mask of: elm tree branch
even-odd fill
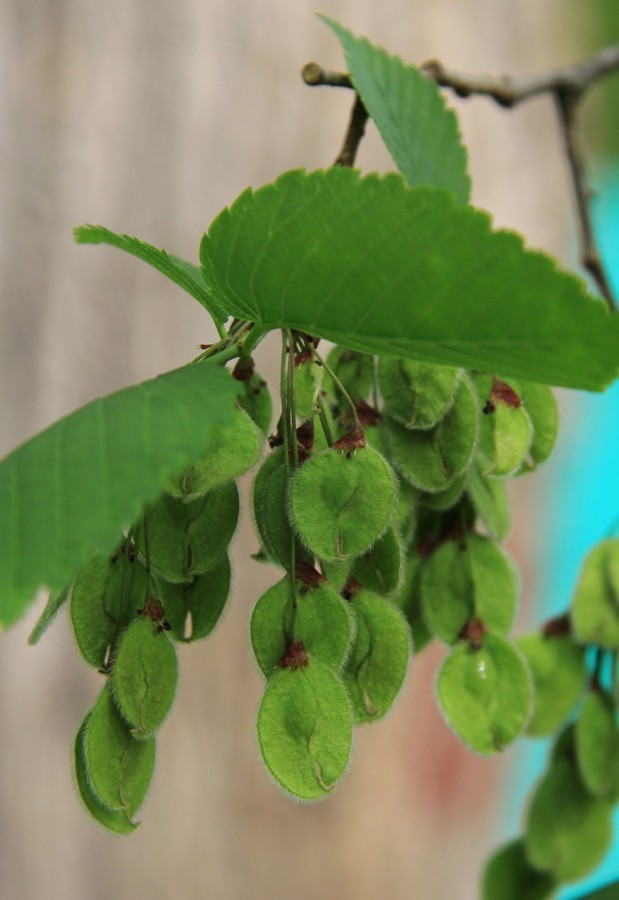
[[[483,75],[470,75],[452,71],[435,59],[421,66],[423,72],[443,87],[451,89],[459,96],[464,98],[476,95],[487,96],[505,108],[511,108],[532,97],[550,93],[554,98],[559,116],[578,214],[582,265],[590,274],[611,311],[617,311],[617,304],[612,294],[595,239],[590,210],[591,191],[586,180],[584,163],[576,140],[574,122],[576,109],[583,94],[592,84],[604,76],[619,69],[619,44],[604,49],[585,61],[534,76],[518,77],[505,76],[497,78]],[[313,86],[324,85],[354,89],[348,74],[325,70],[318,63],[308,63],[303,70],[302,77],[306,84]],[[363,133],[362,129],[354,146],[351,166]],[[353,115],[344,146],[354,139],[350,134]]]

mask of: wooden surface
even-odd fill
[[[0,9],[0,444],[2,454],[79,403],[184,363],[213,334],[201,308],[154,272],[110,248],[77,247],[71,240],[71,227],[86,222],[105,224],[196,260],[200,235],[217,212],[247,186],[264,184],[286,168],[329,166],[338,151],[350,109],[350,93],[304,87],[298,73],[309,59],[342,69],[342,54],[333,35],[313,15],[315,3],[304,0],[105,0],[3,0]],[[236,543],[237,568],[230,610],[212,639],[180,651],[181,679],[176,707],[160,734],[157,772],[139,831],[129,839],[111,837],[91,822],[75,797],[70,767],[72,737],[102,683],[77,657],[64,616],[33,650],[25,641],[40,606],[20,626],[0,638],[0,896],[9,900],[107,900],[111,897],[316,900],[320,898],[473,900],[481,861],[500,835],[497,779],[509,772],[509,758],[482,761],[461,748],[440,719],[432,697],[432,678],[441,649],[423,654],[415,664],[401,700],[388,720],[359,732],[351,771],[333,799],[308,807],[288,801],[270,782],[255,753],[254,720],[262,683],[248,646],[248,618],[258,594],[279,576],[246,558],[256,549],[247,511]],[[321,11],[418,64],[434,56],[461,70],[523,73],[568,60],[547,4],[489,0],[378,3],[324,0]],[[551,112],[543,99],[509,114],[482,100],[460,105],[466,141],[470,143],[475,202],[495,213],[497,222],[524,231],[532,244],[560,253],[570,205]],[[371,125],[357,162],[367,170],[391,166]],[[257,358],[265,373],[273,375],[268,347]]]

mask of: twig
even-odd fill
[[[365,127],[369,116],[361,99],[357,93],[352,110],[349,124],[342,147],[335,161],[334,165],[350,167],[354,166],[356,155],[361,141],[365,133]]]
[[[421,66],[422,71],[442,86],[453,89],[458,96],[467,97],[475,94],[488,96],[504,107],[512,107],[533,96],[551,92],[559,92],[580,95],[595,81],[619,67],[619,45],[614,45],[603,50],[583,62],[538,75],[519,78],[504,76],[497,79],[487,76],[466,75],[448,70],[439,61],[433,60]]]
[[[583,160],[576,141],[574,122],[576,105],[581,95],[569,92],[555,91],[555,98],[563,133],[565,150],[569,165],[577,208],[580,231],[580,250],[581,264],[590,274],[611,312],[617,312],[617,304],[610,287],[597,245],[591,217],[590,206],[592,192],[588,186],[586,179]]]
[[[449,70],[436,60],[427,61],[420,69],[441,86],[451,89],[462,98],[478,95],[487,96],[505,108],[511,108],[532,97],[551,93],[557,105],[578,213],[582,264],[591,276],[611,311],[616,312],[618,308],[610,287],[595,239],[590,210],[591,191],[586,180],[583,161],[575,137],[574,121],[576,108],[583,94],[591,84],[619,68],[619,45],[613,45],[582,62],[537,75],[518,78],[507,76],[496,78],[490,76],[468,75]],[[326,70],[316,63],[309,63],[303,68],[302,77],[306,84],[313,86],[324,85],[354,89],[349,75]],[[354,144],[353,125],[355,106],[345,143],[338,160],[340,164],[354,164],[340,162],[349,139],[353,148],[352,161],[363,133],[362,129]]]

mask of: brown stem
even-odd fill
[[[555,91],[555,98],[562,128],[565,150],[569,165],[577,209],[580,234],[580,249],[581,263],[593,279],[601,295],[605,300],[611,312],[617,312],[617,305],[613,295],[601,260],[593,227],[590,210],[590,201],[593,194],[586,181],[584,165],[575,134],[575,110],[581,94],[568,91]]]
[[[349,167],[353,167],[355,162],[356,155],[361,141],[365,133],[365,128],[368,118],[368,114],[360,97],[356,95],[348,127],[341,150],[336,159],[334,165]]]

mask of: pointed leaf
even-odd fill
[[[407,189],[400,176],[361,176],[356,172],[341,166],[327,171],[285,173],[274,183],[256,191],[247,190],[215,219],[201,243],[201,262],[211,298],[230,313],[257,324],[261,332],[285,326],[328,339],[354,350],[491,371],[539,382],[600,391],[615,377],[618,367],[619,317],[610,317],[603,303],[589,296],[580,280],[558,270],[550,258],[524,248],[520,236],[504,231],[492,232],[487,214],[457,205],[448,193],[432,186]]]
[[[235,384],[229,374],[218,367],[204,363],[180,369],[90,403],[56,423],[14,451],[0,463],[0,623],[10,625],[22,615],[38,587],[45,585],[52,591],[61,591],[93,549],[110,553],[123,527],[135,520],[143,504],[156,498],[167,475],[180,471],[190,459],[198,457],[204,449],[213,426],[229,423],[234,411]]]
[[[437,85],[414,66],[404,64],[402,60],[373,45],[366,38],[355,38],[351,32],[327,17],[320,16],[339,37],[345,52],[352,82],[379,131],[396,164],[410,186],[429,184],[446,188],[453,193],[459,202],[466,203],[470,192],[470,182],[467,172],[467,155],[462,143],[455,114],[446,107],[445,101]]]
[[[217,325],[221,328],[227,317],[226,312],[215,305],[206,290],[199,268],[134,237],[115,233],[102,226],[86,225],[73,229],[76,242],[94,244],[105,243],[132,254],[152,266],[196,299],[209,313]]]

